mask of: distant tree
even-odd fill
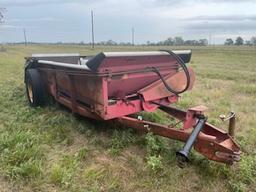
[[[119,45],[124,46],[128,46],[132,44],[129,42],[120,42]]]
[[[208,44],[208,40],[206,39],[199,39],[198,43],[199,43],[200,46],[207,46]]]
[[[147,44],[148,45],[156,45],[160,46],[165,45],[176,45],[178,46],[183,45],[200,46],[204,46],[208,45],[208,41],[207,39],[191,40],[183,40],[183,38],[181,37],[176,37],[172,38],[170,37],[168,38],[164,41],[160,41],[156,43],[153,43],[148,41]]]
[[[252,36],[254,37],[251,37],[251,44],[255,46],[256,46],[256,36]]]
[[[111,40],[109,40],[104,44],[109,45],[116,45],[118,44],[114,41],[110,39]]]
[[[243,38],[239,36],[239,38],[238,36],[235,42],[236,43],[234,44],[239,46],[244,44],[244,42]]]
[[[183,45],[187,45],[198,46],[207,46],[208,44],[208,40],[206,39],[201,39],[197,40],[187,40],[183,42]]]
[[[250,40],[246,40],[245,43],[245,45],[251,46],[252,44]]]
[[[193,44],[192,40],[186,40],[184,43],[184,45],[193,45]]]
[[[234,43],[232,39],[231,38],[227,38],[224,44],[227,45],[233,45]]]
[[[174,41],[173,39],[174,43],[174,45],[175,45],[179,46],[184,44],[184,41],[182,37],[174,37]]]
[[[156,43],[148,41],[147,40],[146,45],[151,46],[155,46],[156,44]]]
[[[161,42],[157,42],[156,45],[166,45],[168,44],[164,41],[159,41]]]
[[[165,45],[174,45],[174,40],[170,37],[166,39],[163,43]],[[161,41],[160,44],[161,46]]]
[[[108,46],[117,45],[119,44],[114,41],[110,39],[111,40],[98,42],[95,44],[100,45],[107,45]],[[128,43],[120,42],[122,43],[118,43],[121,45],[132,45]]]
[[[200,45],[199,41],[195,40],[186,40],[184,43],[184,45],[189,45],[196,46]]]

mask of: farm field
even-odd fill
[[[7,45],[4,51],[0,52],[0,191],[72,191],[76,192],[85,191],[140,191],[144,192],[155,191],[175,191],[179,192],[188,191],[202,192],[207,191],[256,191],[256,52],[256,47],[226,47],[222,46],[198,47],[187,47],[109,46],[96,46],[95,50],[87,46],[73,45]],[[177,106],[184,109],[201,104],[208,107],[208,121],[218,126],[226,128],[228,123],[222,123],[219,119],[219,115],[233,111],[237,112],[236,138],[243,152],[240,162],[230,166],[212,162],[192,150],[191,161],[188,167],[181,169],[176,165],[175,152],[182,147],[183,143],[148,134],[140,134],[130,129],[108,122],[98,122],[85,118],[74,116],[68,110],[54,102],[42,108],[30,108],[26,99],[24,80],[24,57],[29,56],[33,53],[78,53],[86,55],[96,54],[101,51],[123,51],[156,50],[161,49],[192,49],[192,59],[190,63],[196,74],[196,82],[193,90],[182,95],[180,101]],[[142,114],[145,119],[163,123],[168,122],[168,118],[159,111],[152,114]]]

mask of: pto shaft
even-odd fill
[[[196,126],[189,137],[184,146],[183,149],[177,152],[176,155],[180,157],[185,161],[186,161],[190,160],[188,159],[188,155],[195,142],[197,138],[197,137],[204,126],[206,121],[207,121],[207,118],[204,116],[200,116],[198,117],[198,121],[196,125]]]

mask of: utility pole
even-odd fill
[[[211,40],[212,42],[212,35],[210,33],[209,38],[209,43],[207,44],[211,45],[212,44]]]
[[[132,27],[132,43],[133,47],[135,43],[134,40],[134,27]]]
[[[27,40],[26,31],[24,27],[23,31],[24,35],[24,42],[26,46],[27,44]]]
[[[2,7],[0,7],[0,23],[3,23],[4,21],[4,13],[6,9]]]
[[[91,25],[92,39],[92,47],[94,50],[94,19],[93,10],[91,10]]]

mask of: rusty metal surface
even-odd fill
[[[234,139],[235,133],[236,117],[236,113],[234,112],[230,112],[229,116],[227,118],[226,116],[222,114],[221,116],[220,114],[220,118],[223,122],[225,121],[229,121],[228,129],[229,135],[233,137]]]
[[[241,152],[239,147],[231,137],[224,132],[220,132],[213,126],[208,123],[203,129],[207,128],[209,132],[204,131],[200,132],[196,140],[194,148],[198,152],[206,157],[211,160],[228,164],[232,164],[236,161],[239,161]],[[194,128],[186,129],[182,129],[170,128],[169,126],[142,120],[137,119],[129,117],[121,117],[117,120],[121,123],[129,127],[133,128],[147,132],[151,132],[157,135],[177,140],[184,142],[188,139],[193,129]],[[208,132],[214,133],[215,134],[208,134]],[[213,131],[209,131],[210,128]]]
[[[167,55],[162,55],[158,56],[131,57],[127,58],[119,57],[109,58],[105,59],[99,69],[101,72],[96,75],[92,72],[81,71],[58,66],[38,64],[39,69],[43,75],[48,92],[57,100],[63,99],[68,100],[72,103],[71,108],[73,112],[78,112],[77,106],[82,106],[87,110],[105,120],[115,118],[120,116],[132,114],[144,110],[153,112],[157,107],[151,107],[154,105],[142,101],[138,90],[155,82],[159,77],[147,68],[153,66],[154,66],[159,68],[164,76],[176,75],[178,66],[174,58],[170,57]],[[169,104],[178,100],[170,100],[171,92],[167,95],[159,95],[158,99],[165,101],[165,104]],[[109,101],[113,101],[110,106]],[[71,107],[68,104],[67,107]]]
[[[232,136],[227,133],[223,130],[212,125],[206,122],[195,144],[195,149],[209,159],[229,164],[232,164],[233,162],[238,160],[241,153],[239,145],[235,142]],[[183,128],[178,131],[184,131],[184,135],[186,135],[187,131],[194,127],[197,121],[196,116],[202,114],[207,109],[203,106],[197,106],[199,107],[190,108],[187,112],[173,107],[167,106],[156,102],[154,103],[160,105],[159,109],[180,120],[183,122]],[[166,137],[173,138],[173,136],[178,136],[174,139],[180,140],[181,137],[176,133],[170,137],[169,133],[165,133]],[[202,136],[209,139],[205,139],[207,140],[201,138]],[[169,131],[172,135],[173,130]],[[165,132],[167,131],[169,130],[165,130]]]
[[[142,94],[145,101],[153,101],[158,99],[161,98],[167,97],[173,94],[168,91],[164,85],[161,80],[158,80],[153,83],[145,87],[138,91],[141,95]],[[164,78],[166,82],[171,87],[175,90],[178,91],[183,90],[186,86],[186,77],[183,71],[179,71],[174,74],[169,74]],[[192,89],[195,78],[195,76],[193,71],[190,67],[189,69],[190,79],[190,86],[188,90],[190,90]]]

